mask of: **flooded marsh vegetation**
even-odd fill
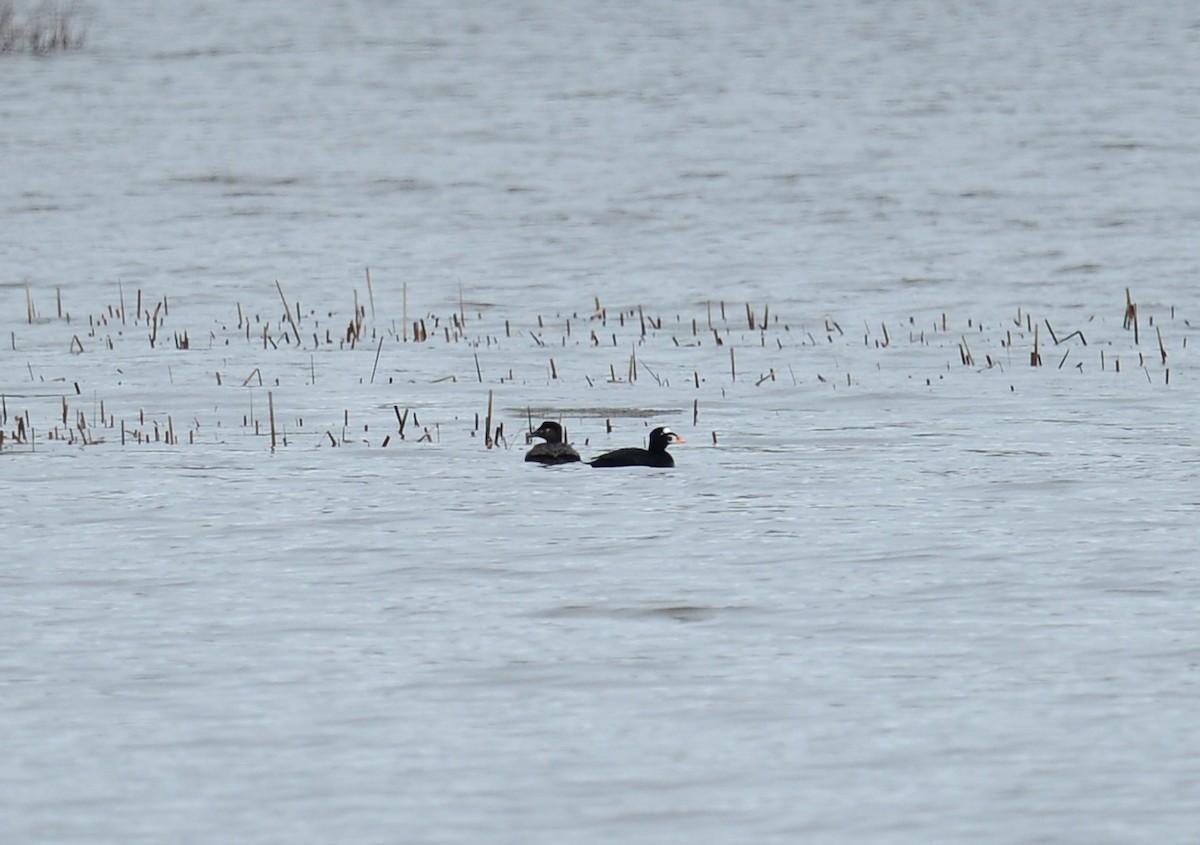
[[[568,417],[586,442],[611,434],[615,425],[648,425],[655,417],[700,430],[717,447],[722,431],[757,442],[772,427],[753,420],[818,402],[831,412],[860,400],[936,401],[940,394],[965,400],[1019,390],[1043,396],[1050,416],[1056,396],[1111,398],[1128,391],[1171,388],[1172,364],[1187,377],[1192,324],[1171,305],[1140,312],[1129,291],[1123,306],[1037,315],[1018,307],[1011,315],[961,316],[940,312],[867,317],[795,315],[777,307],[710,301],[664,310],[638,305],[608,309],[597,297],[582,311],[516,314],[462,299],[443,312],[408,307],[408,285],[403,286],[404,313],[397,319],[375,311],[374,291],[346,291],[344,303],[290,301],[277,281],[278,298],[189,311],[136,288],[75,314],[60,292],[9,285],[10,300],[23,296],[24,320],[9,322],[2,410],[5,449],[104,444],[222,445],[385,447],[405,440],[511,448],[511,434],[532,427],[533,417]]]

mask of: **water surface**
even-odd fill
[[[1195,495],[1197,134],[1198,17],[1184,5],[763,3],[687,10],[666,3],[424,5],[361,3],[92,3],[85,50],[51,57],[2,56],[0,347],[4,475],[0,724],[10,749],[0,772],[2,838],[16,842],[593,842],[1191,841],[1197,820]],[[533,415],[561,417],[584,456],[640,442],[656,423],[684,434],[674,472],[528,467],[522,434]],[[489,451],[481,428],[490,395],[505,439]],[[1123,326],[1127,287],[1139,307],[1138,338]],[[18,415],[28,415],[35,443],[12,443]],[[357,303],[364,335],[344,341]],[[430,340],[415,344],[410,323],[425,319]]]

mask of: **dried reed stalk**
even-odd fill
[[[1123,327],[1127,330],[1132,326],[1135,336],[1135,345],[1140,344],[1137,310],[1137,305],[1132,300],[1130,288],[1126,287],[1126,305],[1124,314]]]
[[[493,409],[493,390],[488,390],[488,401],[487,410],[485,418],[485,447],[490,450],[493,446],[493,442],[491,433],[491,429]]]
[[[375,305],[374,301],[372,281],[370,268],[366,266],[365,271],[372,321],[374,322],[376,318]]]
[[[291,308],[282,290],[282,288],[278,280],[274,280],[285,309],[285,315],[292,328],[298,346],[301,347],[303,346],[295,320],[291,312]]]

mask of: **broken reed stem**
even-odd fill
[[[293,330],[297,342],[298,348],[303,346],[295,320],[292,315],[290,306],[282,290],[280,283],[276,279],[275,283],[285,309],[285,315]]]
[[[371,274],[369,266],[365,268],[366,282],[367,284],[372,321],[374,322],[376,318]]]
[[[474,355],[474,360],[477,372],[478,381],[482,384],[482,379],[481,368],[477,352]]]
[[[376,373],[384,338],[381,336],[378,343],[376,355],[374,359],[374,363],[370,379],[370,383],[373,384],[375,379]]]
[[[402,290],[402,323],[403,341],[408,342],[408,286],[405,280]]]
[[[734,349],[731,345],[730,350],[731,381],[736,381],[736,367]]]
[[[490,450],[493,446],[493,442],[491,432],[491,428],[493,409],[493,390],[488,390],[488,401],[487,410],[485,418],[485,447]]]
[[[268,390],[269,413],[270,429],[271,447],[272,453],[276,448],[276,426],[273,396],[273,392]]]
[[[1161,333],[1161,328],[1155,325],[1161,358],[1161,363],[1165,366],[1167,359],[1167,355]]]
[[[1035,338],[1034,343],[1034,347],[1030,355],[1030,367],[1039,367],[1042,365],[1042,361],[1039,349],[1040,338],[1039,335],[1039,330],[1040,324],[1036,324],[1034,327]]]
[[[1135,336],[1135,345],[1140,344],[1137,311],[1137,305],[1132,300],[1130,288],[1126,287],[1126,305],[1123,323],[1123,327],[1127,330],[1132,326]]]

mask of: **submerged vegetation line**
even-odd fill
[[[13,0],[0,0],[0,54],[26,53],[39,56],[79,49],[84,45],[86,29],[80,21],[79,9],[76,4],[41,3],[31,12],[21,14]]]

